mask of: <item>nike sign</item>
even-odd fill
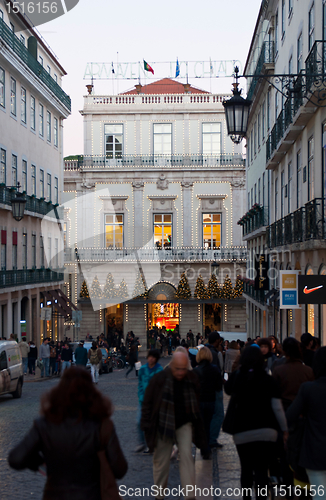
[[[304,294],[308,294],[319,289],[323,287],[323,285],[318,286],[313,288],[308,289],[307,286],[304,287],[303,292]]]

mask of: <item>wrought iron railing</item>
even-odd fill
[[[266,295],[264,290],[256,290],[253,286],[248,283],[244,282],[243,285],[243,294],[244,292],[247,296],[248,295],[255,300],[263,304],[265,303],[265,295]]]
[[[244,220],[241,224],[243,228],[243,236],[246,236],[254,231],[261,228],[262,227],[267,226],[268,222],[268,209],[265,207],[260,206],[260,208],[256,210],[254,214],[249,214],[245,221]]]
[[[261,74],[264,64],[270,63],[274,63],[274,41],[265,41],[262,46],[262,47],[257,63],[254,74],[249,87],[247,98],[251,100],[255,90],[257,84],[259,80],[259,75]]]
[[[64,277],[64,273],[59,272],[46,269],[35,269],[31,270],[29,269],[25,270],[0,270],[0,288],[8,287],[13,286],[17,286],[50,282],[58,282],[63,281]]]
[[[33,196],[25,195],[26,201],[25,210],[36,213],[42,215],[50,215],[57,219],[63,219],[63,209],[57,205],[50,202],[45,201],[44,199],[40,199]],[[0,204],[11,205],[12,198],[17,190],[8,187],[3,184],[0,184]]]
[[[25,46],[6,24],[3,19],[0,18],[0,39],[6,43],[15,53],[34,73],[49,89],[62,103],[70,112],[71,110],[71,99],[62,89],[37,60],[36,60]]]
[[[266,243],[269,248],[273,248],[278,246],[302,242],[310,240],[320,240],[325,238],[325,219],[324,214],[323,201],[321,198],[317,198],[309,202],[299,209],[268,226],[266,232],[267,234]]]
[[[307,91],[314,91],[319,89],[324,90],[325,88],[325,82],[326,60],[326,42],[318,40],[313,45],[311,49],[305,62],[306,72],[306,81]]]

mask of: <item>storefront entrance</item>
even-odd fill
[[[208,327],[212,331],[221,331],[222,329],[221,314],[221,304],[216,303],[212,304],[205,304],[204,307],[205,314],[204,315],[204,328]]]
[[[150,329],[156,326],[159,328],[165,327],[167,331],[175,329],[176,325],[179,325],[179,304],[173,303],[157,303],[153,304],[148,304],[148,328]]]

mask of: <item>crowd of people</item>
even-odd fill
[[[326,474],[326,347],[320,347],[315,338],[307,333],[302,335],[301,342],[292,337],[286,338],[281,346],[276,337],[248,339],[246,343],[236,340],[227,343],[217,332],[208,332],[206,339],[196,338],[190,330],[183,342],[178,333],[150,332],[147,361],[138,371],[138,406],[136,420],[138,443],[134,452],[153,454],[153,482],[162,491],[167,485],[171,458],[178,453],[181,485],[189,491],[195,486],[195,471],[192,453],[192,442],[200,449],[203,460],[211,460],[212,449],[224,447],[218,440],[221,428],[232,437],[240,459],[243,498],[251,498],[251,488],[256,487],[256,498],[267,498],[270,481],[283,486],[286,498],[297,497],[296,485],[307,486],[308,490],[301,490],[308,496],[310,485],[314,485],[317,498],[325,498]],[[10,453],[9,464],[16,469],[30,468],[36,470],[44,460],[49,472],[43,499],[58,498],[99,499],[98,493],[103,485],[101,472],[103,464],[99,455],[100,450],[104,450],[104,463],[112,471],[112,482],[126,473],[127,465],[110,418],[112,411],[111,403],[94,387],[97,380],[79,366],[71,368],[67,365],[60,382],[42,401],[41,417],[21,443]],[[129,331],[125,342],[120,338],[120,347],[124,348],[130,364],[126,376],[132,371],[138,359],[138,339]],[[81,494],[74,482],[67,484],[65,465],[74,461],[73,476],[79,465],[83,472],[87,461],[91,465],[83,478],[85,493]],[[51,439],[58,434],[65,438],[65,459],[56,466],[55,457],[61,455],[62,439]],[[108,342],[100,336],[88,358],[98,356],[98,342]],[[61,350],[67,359],[61,362],[69,363],[69,342]],[[170,355],[172,360],[163,368],[159,358]],[[225,416],[223,400],[224,392],[230,397]],[[195,337],[199,347],[194,356],[192,348]],[[114,464],[112,445],[118,458],[119,467]],[[80,439],[81,431],[88,435],[84,441]],[[74,488],[78,489],[78,496],[74,497]],[[158,500],[165,498],[163,494],[157,496]],[[87,399],[81,396],[87,392]],[[189,492],[188,499],[194,498]]]

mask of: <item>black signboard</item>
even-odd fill
[[[298,275],[298,304],[326,304],[326,275]]]
[[[269,262],[269,256],[264,254],[260,254],[262,255],[255,255],[255,272],[256,270],[255,277],[255,290],[269,290],[269,280],[268,276]]]

